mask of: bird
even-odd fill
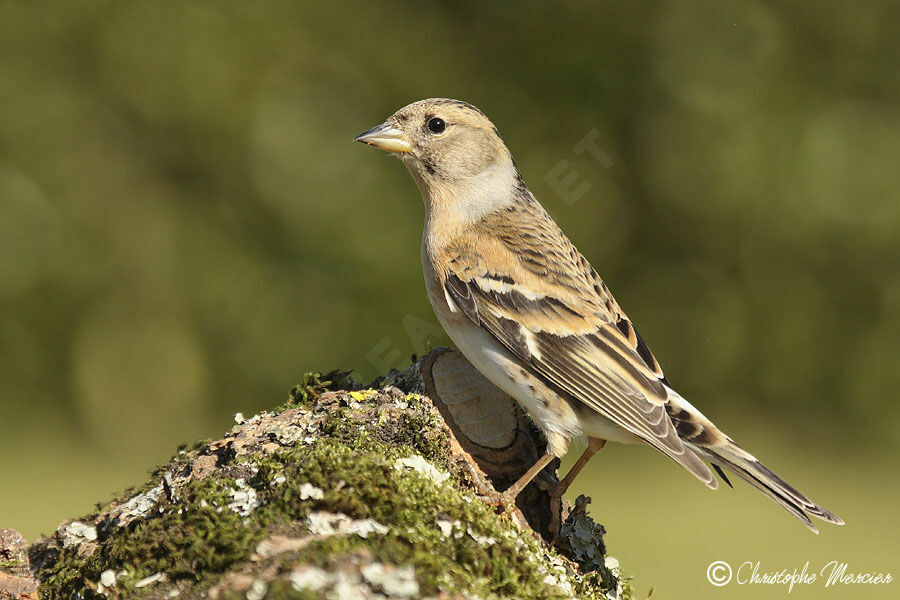
[[[511,507],[519,493],[554,459],[564,456],[574,440],[587,445],[571,470],[552,487],[551,497],[559,499],[591,457],[609,442],[649,445],[669,457],[714,491],[719,485],[713,470],[730,486],[725,470],[738,476],[789,512],[815,533],[819,532],[810,517],[843,526],[844,521],[805,496],[736,443],[674,389],[653,354],[589,261],[580,253],[530,191],[497,128],[482,111],[467,102],[446,98],[433,98],[416,101],[396,111],[385,122],[358,135],[354,140],[387,151],[402,160],[423,196],[425,214],[421,256],[427,294],[440,324],[460,351],[481,374],[521,404],[547,439],[546,451],[522,477],[499,495],[501,505]]]

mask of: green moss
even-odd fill
[[[354,411],[349,407],[343,406],[330,411],[322,427],[325,435],[343,442],[354,449],[367,450],[377,447],[381,450],[391,451],[395,456],[398,446],[414,450],[425,458],[449,469],[451,465],[445,464],[449,448],[449,440],[435,411],[417,394],[410,394],[397,401],[406,402],[406,407],[390,416],[394,418],[388,419],[385,413],[378,414],[375,421],[367,421],[354,418]],[[362,394],[375,390],[362,390]]]
[[[341,389],[353,389],[355,384],[350,376],[352,371],[333,370],[325,374],[318,372],[308,372],[303,375],[301,382],[290,390],[288,402],[281,409],[299,406],[307,407],[321,394],[326,391]]]
[[[450,485],[439,488],[431,481],[417,474],[396,470],[390,456],[398,452],[374,446],[372,452],[351,451],[336,441],[324,441],[311,448],[300,449],[278,456],[288,480],[280,497],[267,508],[274,515],[281,515],[296,519],[312,510],[339,512],[356,519],[369,518],[392,526],[387,535],[366,538],[332,536],[311,543],[302,551],[283,557],[287,564],[310,564],[329,570],[342,558],[365,548],[377,561],[401,565],[413,564],[422,594],[436,594],[440,589],[467,590],[480,597],[556,598],[564,596],[559,590],[546,584],[532,557],[542,555],[536,542],[528,536],[517,535],[512,524],[496,516],[491,509]],[[304,482],[311,483],[326,492],[320,501],[299,500],[299,486]],[[435,521],[439,517],[462,524],[459,536],[444,536]],[[467,529],[476,535],[494,539],[493,544],[480,544],[468,533]],[[338,490],[336,482],[344,482]]]
[[[413,566],[422,595],[437,595],[443,590],[461,591],[477,597],[566,598],[561,589],[546,583],[546,550],[528,532],[521,532],[508,519],[463,491],[450,463],[447,435],[429,402],[416,394],[389,399],[364,391],[354,395],[329,397],[328,406],[315,407],[324,414],[316,444],[289,448],[270,454],[242,454],[227,469],[226,473],[254,473],[247,482],[261,504],[244,517],[228,508],[238,481],[221,473],[199,481],[193,480],[176,489],[173,500],[163,493],[149,514],[122,527],[101,527],[96,550],[86,559],[72,549],[63,549],[53,565],[39,573],[41,596],[51,600],[96,596],[92,590],[104,569],[127,572],[116,589],[121,598],[143,596],[149,590],[134,590],[134,582],[158,572],[200,593],[229,570],[242,568],[263,538],[279,533],[301,538],[310,534],[307,518],[313,510],[344,514],[353,519],[373,519],[390,528],[385,535],[336,535],[313,539],[300,550],[271,558],[278,574],[269,589],[267,598],[310,598],[315,596],[295,590],[286,579],[294,565],[316,565],[331,573],[361,554],[376,562]],[[414,471],[395,468],[397,458],[420,454],[452,475],[442,486]],[[576,591],[589,598],[616,584],[605,570],[580,579]],[[444,535],[437,520],[456,525],[450,535]],[[322,491],[322,498],[309,498],[309,483]],[[323,385],[321,376],[307,380],[307,388]],[[177,464],[188,459],[176,456]]]
[[[130,575],[125,582],[126,587],[133,581],[163,571],[171,580],[190,579],[200,581],[203,577],[222,572],[236,562],[244,559],[263,534],[255,528],[244,527],[240,516],[226,508],[229,498],[227,489],[235,482],[226,480],[206,480],[189,490],[185,503],[188,507],[163,506],[164,513],[157,517],[137,521],[103,547],[100,557],[107,568],[126,569]]]
[[[188,484],[181,492],[183,497],[175,504],[164,500],[157,503],[152,517],[136,520],[100,539],[98,548],[88,559],[79,559],[72,550],[64,550],[49,572],[41,574],[41,598],[68,600],[78,594],[90,597],[90,583],[99,580],[100,573],[107,569],[124,570],[129,574],[118,585],[130,591],[136,581],[160,571],[165,572],[170,580],[188,579],[203,584],[210,583],[214,577],[236,562],[245,559],[264,533],[257,528],[244,527],[240,516],[225,508],[230,500],[228,490],[235,484],[233,479],[209,479]]]
[[[354,519],[371,518],[392,528],[385,536],[371,535],[366,539],[355,536],[332,536],[310,543],[302,551],[281,557],[284,569],[299,563],[331,568],[343,557],[365,548],[378,562],[413,565],[423,594],[435,594],[441,589],[470,590],[474,595],[540,598],[563,597],[557,589],[542,583],[543,576],[531,557],[542,554],[532,538],[515,534],[512,525],[449,484],[439,488],[424,476],[394,468],[394,457],[411,453],[411,449],[368,442],[369,452],[349,448],[338,440],[326,439],[315,445],[275,454],[258,460],[259,471],[251,482],[263,504],[246,519],[227,509],[234,480],[212,479],[188,484],[177,503],[160,502],[161,514],[134,522],[109,536],[88,560],[81,560],[67,550],[50,572],[43,575],[42,596],[49,599],[72,598],[77,592],[89,597],[90,581],[96,581],[104,569],[128,571],[119,589],[132,590],[135,581],[162,570],[171,581],[188,580],[203,588],[212,583],[217,575],[247,558],[269,529],[303,523],[312,510],[342,513]],[[444,536],[436,522],[438,517],[463,524],[459,535]],[[304,499],[299,490],[305,482],[320,488],[325,493],[320,500]],[[470,533],[495,540],[492,544],[477,543]],[[287,478],[281,485],[273,483],[275,473]]]
[[[198,450],[208,445],[212,440],[208,438],[204,439],[198,440],[191,445],[190,449],[194,450]],[[180,446],[179,450],[184,450]]]
[[[40,597],[49,600],[62,599],[69,600],[76,597],[76,593],[80,593],[85,589],[84,572],[85,561],[77,556],[73,550],[63,550],[52,568],[41,574]]]
[[[510,535],[511,525],[498,518],[489,508],[460,493],[452,486],[437,488],[434,483],[416,474],[398,471],[393,465],[393,456],[405,454],[400,447],[383,448],[370,441],[370,452],[352,451],[338,441],[328,440],[309,448],[304,448],[271,457],[277,465],[268,460],[265,469],[285,474],[287,479],[282,491],[265,510],[272,518],[285,517],[296,520],[316,510],[345,514],[355,519],[370,518],[392,526],[387,535],[366,538],[332,536],[311,543],[301,551],[284,557],[285,565],[300,563],[330,569],[343,557],[365,549],[378,561],[395,564],[413,564],[423,594],[435,594],[442,588],[458,590],[468,589],[476,595],[545,598],[563,596],[544,584],[529,556],[516,547],[524,542]],[[496,539],[493,545],[479,545],[465,530],[460,537],[443,535],[435,523],[438,516],[453,521],[458,520],[477,535]],[[322,500],[300,500],[299,486],[308,482],[325,491]]]

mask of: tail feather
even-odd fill
[[[826,509],[814,503],[755,458],[749,459],[729,451],[729,447],[719,448],[710,448],[696,447],[692,445],[692,449],[712,463],[728,470],[737,475],[781,506],[815,533],[819,532],[808,516],[810,515],[838,525],[843,525],[844,521]]]
[[[685,399],[669,388],[667,411],[685,445],[700,457],[711,463],[719,474],[723,468],[737,475],[781,506],[814,532],[819,532],[810,519],[810,515],[822,520],[842,526],[844,521],[829,511],[814,503],[732,440],[720,430]]]

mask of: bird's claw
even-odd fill
[[[516,496],[511,495],[494,491],[479,497],[481,500],[490,505],[497,508],[501,508],[505,512],[510,512],[516,509],[515,503],[516,499]]]

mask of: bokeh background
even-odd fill
[[[133,483],[183,442],[222,434],[237,410],[249,414],[281,403],[304,371],[351,366],[364,381],[448,339],[440,333],[424,292],[418,258],[423,206],[411,179],[398,162],[351,139],[408,102],[430,96],[458,97],[480,106],[500,128],[530,187],[608,282],[682,393],[771,466],[849,523],[815,536],[744,484],[712,494],[651,450],[611,447],[600,454],[572,488],[594,497],[592,513],[609,528],[608,546],[635,578],[639,596],[711,598],[787,596],[783,586],[710,586],[704,575],[711,560],[760,561],[762,570],[817,568],[837,558],[857,571],[898,571],[900,412],[900,5],[886,0],[854,4],[751,0],[648,2],[295,2],[0,2],[0,523],[33,538]],[[831,597],[880,598],[897,594],[892,587],[828,590]],[[824,588],[800,586],[792,597],[819,598]],[[586,136],[603,152],[576,152]]]

